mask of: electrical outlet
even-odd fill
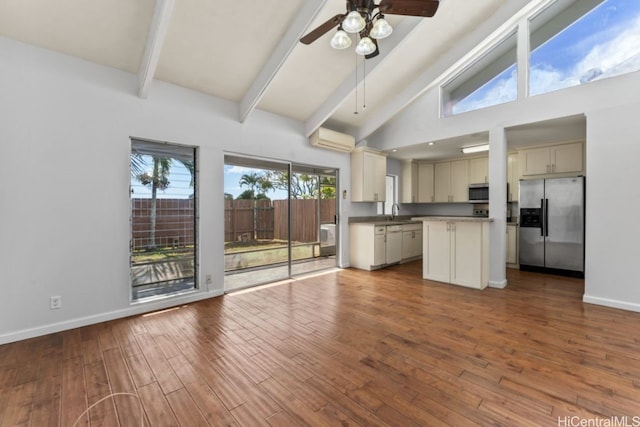
[[[50,299],[50,308],[51,310],[55,309],[58,309],[62,307],[62,301],[61,296],[51,296]]]
[[[210,274],[206,275],[206,284],[212,284],[212,276],[213,275]]]

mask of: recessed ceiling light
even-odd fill
[[[435,142],[429,142],[428,145],[430,146],[434,146],[435,144]]]
[[[399,150],[396,149],[392,149],[392,152],[396,152]]]

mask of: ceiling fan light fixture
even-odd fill
[[[366,22],[358,11],[351,11],[347,15],[342,23],[343,30],[349,33],[357,33],[363,30],[366,26]]]
[[[392,27],[383,17],[379,17],[381,18],[377,19],[369,35],[375,39],[383,39],[391,35],[393,31]]]
[[[376,46],[371,39],[372,38],[367,37],[363,37],[357,45],[355,50],[357,54],[365,56],[366,55],[372,54],[376,50]]]
[[[331,46],[335,49],[345,49],[349,47],[352,43],[351,39],[345,31],[340,27],[331,40]]]

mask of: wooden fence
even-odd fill
[[[288,200],[225,200],[225,241],[248,241],[256,239],[267,240],[288,240],[287,212]],[[156,214],[156,245],[164,247],[168,246],[181,247],[194,245],[194,199],[157,199]],[[305,243],[318,242],[318,200],[294,199],[291,202],[291,225],[292,241]],[[150,229],[151,199],[135,198],[132,201],[132,242],[134,250],[150,246]],[[335,215],[335,199],[320,199],[321,223],[333,223]]]
[[[194,199],[156,199],[156,237],[155,245],[163,247],[183,247],[193,245],[195,233],[194,226]],[[151,199],[145,198],[132,198],[132,244],[134,250],[148,247],[151,243],[150,239],[151,221]]]
[[[288,240],[287,210],[288,206],[288,200],[225,200],[225,241],[232,241],[260,239],[267,239]],[[291,223],[292,241],[306,243],[318,241],[318,201],[313,199],[292,199],[291,204]],[[335,199],[322,199],[320,203],[322,218],[320,219],[322,223],[333,223],[335,216]]]

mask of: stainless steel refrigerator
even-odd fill
[[[582,277],[584,276],[584,214],[585,186],[584,177],[573,177],[533,180],[521,180],[519,189],[520,227],[519,263],[522,270],[545,271]]]

